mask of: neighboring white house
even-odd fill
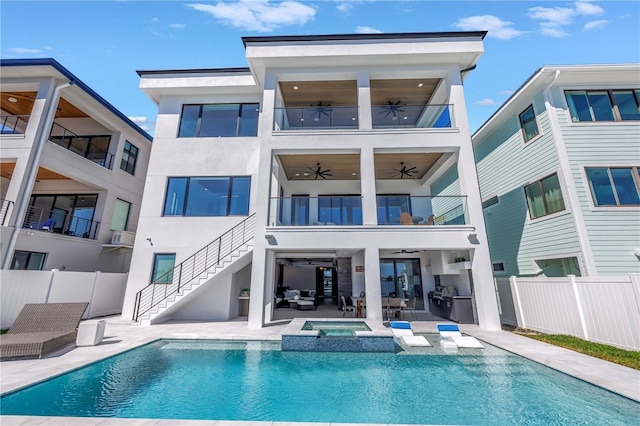
[[[494,273],[498,276],[620,276],[640,272],[640,64],[545,66],[534,73],[473,136],[473,141]]]
[[[151,146],[151,137],[134,123],[56,61],[52,59],[11,59],[0,61],[1,76],[0,133],[1,200],[0,222],[2,226],[2,269],[128,272]]]
[[[488,329],[500,328],[499,318],[462,83],[482,55],[484,32],[458,32],[256,37],[243,38],[249,68],[166,70],[139,71],[142,89],[158,106],[159,110],[123,314],[149,324],[169,320],[227,320],[240,315],[238,297],[244,288],[250,289],[249,326],[256,329],[271,321],[277,305],[287,302],[295,288],[318,303],[340,306],[342,297],[355,297],[365,293],[367,318],[383,319],[382,298],[395,295],[416,303],[416,310],[428,311],[427,293],[438,285],[454,287],[458,311]],[[459,184],[450,186],[454,174]]]

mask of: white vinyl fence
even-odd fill
[[[32,303],[90,302],[85,312],[84,319],[121,313],[127,278],[127,273],[78,272],[53,270],[46,271],[0,270],[0,300],[1,304],[0,319],[0,328],[5,329],[10,327],[25,304]]]
[[[640,350],[640,275],[634,274],[627,277],[577,277],[571,276],[559,278],[496,278],[496,285],[501,312],[502,323],[551,334],[568,334],[587,340],[633,350]]]

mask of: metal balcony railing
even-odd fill
[[[466,196],[415,196],[393,195],[377,195],[377,202],[378,224],[381,225],[461,225],[466,224],[465,216],[466,206]]]
[[[24,228],[46,231],[75,237],[91,239],[96,239],[98,234],[100,222],[94,221],[81,217],[76,214],[69,214],[60,209],[47,210],[33,206],[30,206],[27,211],[23,225]]]
[[[10,115],[6,116],[0,116],[0,135],[23,135],[26,130],[30,115]]]
[[[0,211],[0,225],[4,226],[7,225],[9,218],[15,204],[14,201],[7,200],[1,199],[2,205]]]
[[[449,128],[454,127],[452,111],[452,105],[445,104],[439,105],[434,104],[426,105],[411,105],[393,104],[391,103],[387,105],[376,105],[372,106],[372,125],[374,129],[395,128]]]
[[[81,156],[99,165],[108,169],[112,169],[114,155],[99,147],[91,143],[90,139],[86,137],[81,137],[60,125],[54,122],[49,139],[52,142]]]
[[[274,131],[291,130],[310,130],[333,129],[358,129],[358,106],[331,106],[318,105],[318,106],[274,108]]]
[[[269,226],[355,226],[363,224],[362,215],[362,196],[330,196],[308,197],[275,197],[270,199],[269,214]]]

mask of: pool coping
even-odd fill
[[[166,323],[143,327],[117,317],[107,318],[107,330],[104,344],[91,347],[80,347],[61,351],[43,359],[4,361],[0,364],[0,395],[6,394],[152,342],[161,339],[273,340],[280,340],[290,323],[286,320],[260,329],[250,329],[246,321],[232,321],[213,323],[190,322],[186,321]],[[578,353],[559,347],[501,330],[494,331],[484,330],[476,325],[462,324],[460,328],[463,332],[493,345],[640,403],[640,371]],[[192,421],[153,419],[72,418],[64,417],[0,416],[0,424],[95,425],[115,425],[162,424],[234,426],[241,424],[261,426],[268,425],[328,425],[335,426],[339,423],[253,422],[223,421]],[[424,321],[411,321],[415,334],[437,333],[436,322]],[[382,322],[374,326],[390,333]],[[309,318],[313,321],[325,321],[320,318]]]

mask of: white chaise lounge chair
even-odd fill
[[[391,329],[395,337],[399,339],[403,343],[409,346],[431,346],[424,336],[415,336],[408,321],[391,321],[390,324]]]
[[[462,335],[457,324],[451,323],[438,323],[437,328],[440,335],[441,346],[451,348],[452,341],[458,348],[484,348],[482,344],[475,338],[471,336],[462,336]]]

